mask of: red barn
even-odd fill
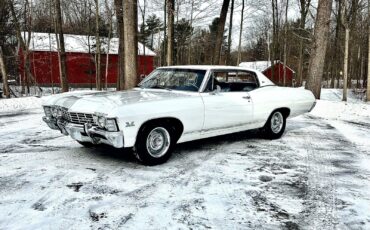
[[[70,86],[77,87],[95,87],[95,64],[94,60],[95,56],[95,37],[91,36],[85,36],[64,34],[67,63],[67,75]],[[32,33],[30,43],[30,59],[31,71],[35,78],[37,83],[41,86],[46,86],[59,85],[60,81],[58,54],[58,49],[55,34],[41,33]],[[118,38],[112,38],[109,43],[107,38],[101,38],[101,77],[103,86],[107,83],[108,87],[114,87],[116,83],[118,71],[118,47],[119,45]],[[138,46],[138,81],[144,76],[149,74],[154,68],[154,58],[156,54],[153,51],[139,43]],[[20,72],[23,77],[24,75],[23,63],[20,63]],[[109,53],[108,50],[108,42],[109,44]]]
[[[271,66],[271,61],[257,61],[255,62],[243,62],[239,64],[240,67],[244,67],[252,69],[255,69],[261,72],[277,85],[283,85],[284,81],[283,76],[284,78],[284,64],[280,61],[275,61],[273,66]],[[295,71],[290,68],[290,67],[286,66],[286,86],[294,86],[294,83]]]

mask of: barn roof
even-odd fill
[[[95,52],[95,36],[78,35],[64,34],[65,46],[66,52],[85,53],[89,53],[89,46],[90,48],[90,52],[93,53]],[[49,33],[40,33],[32,32],[31,37],[29,49],[32,51],[52,51],[56,52],[58,50],[57,47],[56,36],[54,33],[48,34]],[[144,47],[145,49],[145,56],[157,56],[154,52],[147,47],[142,44],[143,43],[138,42],[138,55],[144,55]],[[118,54],[119,42],[119,38],[111,38],[110,43],[109,54]],[[101,47],[102,53],[107,53],[108,47],[108,38],[105,37],[101,37]],[[22,33],[26,41],[29,34],[26,33]],[[49,41],[49,34],[51,36]]]
[[[253,62],[242,62],[238,65],[241,67],[249,68],[251,69],[255,69],[261,72],[262,72],[270,68],[271,66],[271,61],[257,61]],[[273,62],[276,64],[282,62],[279,60],[277,60]],[[294,73],[296,72],[288,66],[286,67]]]

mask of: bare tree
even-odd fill
[[[304,60],[304,46],[305,38],[303,35],[305,31],[307,14],[308,14],[310,5],[311,4],[311,0],[299,0],[300,6],[300,22],[299,26],[300,32],[299,51],[298,76],[297,85],[300,86],[302,85],[303,78]]]
[[[125,80],[124,85],[125,85],[124,89],[129,89],[135,87],[137,83],[137,58],[138,50],[137,27],[138,22],[137,15],[137,0],[125,0],[124,5],[124,26],[125,34],[124,38],[125,74]]]
[[[106,13],[108,17],[109,26],[108,33],[108,42],[106,54],[106,58],[105,75],[105,90],[107,90],[108,78],[109,63],[110,51],[111,40],[113,27],[113,14],[111,9],[109,6],[108,0],[105,0],[105,3]]]
[[[125,65],[124,46],[124,31],[123,10],[123,0],[114,0],[116,16],[117,20],[117,32],[119,39],[118,61],[118,70],[117,81],[116,90],[123,90],[124,88]]]
[[[222,44],[224,36],[225,24],[228,10],[229,6],[230,0],[223,0],[223,3],[221,11],[220,16],[219,22],[217,30],[215,46],[214,51],[213,60],[213,64],[220,64],[220,61]]]
[[[229,65],[230,63],[230,57],[231,47],[232,37],[231,39],[232,34],[233,20],[234,4],[234,0],[231,0],[230,17],[229,22],[229,26],[228,43],[228,47],[226,59],[226,64]]]
[[[30,77],[31,69],[30,52],[29,48],[32,34],[31,33],[32,26],[31,23],[31,8],[29,0],[25,0],[24,3],[24,30],[23,35],[24,33],[24,39],[26,39],[27,37],[26,44],[26,49],[24,49],[24,63],[25,69],[29,69],[29,73],[27,70],[25,73],[25,78],[22,82],[22,91],[24,94],[25,90],[25,86],[27,90],[27,96],[30,92]]]
[[[367,85],[367,101],[370,101],[370,23],[368,26],[368,62]],[[370,0],[368,0],[368,22],[370,22]]]
[[[315,23],[314,34],[314,38],[311,50],[311,54],[309,64],[308,80],[305,88],[311,90],[316,98],[319,99],[321,92],[321,82],[324,68],[327,45],[329,32],[330,22],[330,17],[332,6],[332,0],[319,0],[318,5],[317,14]]]
[[[1,45],[0,47],[0,72],[2,76],[3,82],[3,90],[5,97],[10,98],[10,91],[8,83],[8,79],[7,72],[4,59],[3,51]]]
[[[161,65],[166,65],[166,61],[167,55],[166,56],[167,40],[167,0],[164,0],[164,4],[163,11],[164,15],[163,16],[164,20],[163,29],[164,33],[164,37],[163,48],[162,47],[163,52],[161,52]]]
[[[28,37],[28,43],[26,44],[22,36],[21,31],[21,26],[19,22],[18,18],[16,14],[13,1],[9,0],[9,6],[13,20],[15,25],[16,35],[21,49],[23,53],[23,57],[25,65],[24,66],[24,70],[26,77],[26,81],[27,81],[31,80],[34,85],[37,86],[40,92],[42,92],[42,90],[37,84],[33,76],[30,68],[29,51],[28,45],[29,43],[30,37],[31,37],[29,32]],[[22,84],[22,94],[24,93],[24,89]]]
[[[100,26],[99,19],[99,1],[97,0],[95,0],[95,31],[96,29],[95,38],[96,47],[95,56],[95,60],[96,72],[95,70],[96,78],[96,89],[98,90],[102,90],[101,81],[101,48],[99,30]]]
[[[174,48],[174,18],[175,8],[175,4],[174,0],[166,0],[167,8],[167,65],[169,65],[169,66],[173,65],[173,56],[174,56],[173,52]]]
[[[287,60],[287,45],[288,27],[288,14],[289,0],[286,0],[285,18],[284,35],[284,63],[283,80],[283,85],[286,86],[286,78]]]
[[[241,44],[243,29],[244,14],[245,4],[245,0],[242,0],[242,6],[241,15],[240,26],[239,39],[238,52],[237,65],[239,65],[241,61]]]
[[[349,23],[347,17],[348,5],[346,0],[344,0],[344,4],[342,8],[343,12],[341,14],[341,22],[345,29],[345,45],[343,70],[343,96],[342,101],[347,101],[347,97],[348,73],[349,45],[349,40],[350,32]]]
[[[190,41],[189,40],[188,53],[188,64],[192,64],[191,63],[192,58],[191,60],[192,54],[191,56],[192,48],[192,43],[193,31],[192,29],[191,34],[189,39]],[[194,13],[194,0],[191,0],[191,5],[190,22],[190,27],[193,27]]]
[[[145,57],[146,56],[146,51],[145,47],[147,42],[146,42],[147,40],[145,32],[146,26],[146,22],[145,20],[146,16],[146,12],[147,4],[146,0],[144,0],[142,8],[139,3],[139,8],[141,12],[142,22],[140,33],[141,35],[141,41],[143,45],[143,54],[141,54]],[[146,58],[142,61],[144,62],[142,66],[143,66],[143,72],[145,75],[146,71]]]
[[[272,68],[275,64],[275,60],[277,57],[278,50],[279,36],[279,19],[278,4],[277,0],[271,0],[272,5],[272,48],[270,49],[271,53],[271,66]],[[275,78],[274,73],[275,75],[275,71],[271,71],[271,78],[273,79]],[[279,84],[280,82],[280,76],[279,78]]]
[[[62,25],[63,24],[62,19],[61,7],[60,0],[55,0],[56,18],[56,20],[57,32],[59,36],[58,40],[60,48],[58,51],[59,55],[59,61],[60,77],[62,92],[68,92],[69,90],[68,80],[67,76],[66,67],[66,59],[65,46],[63,30]]]

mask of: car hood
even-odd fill
[[[137,103],[143,103],[151,101],[169,100],[181,97],[190,97],[189,93],[176,91],[158,90],[134,89],[133,90],[121,91],[104,92],[100,91],[84,91],[72,92],[64,93],[48,97],[44,101],[43,105],[55,105],[60,106],[66,108],[71,112],[91,113],[95,113],[95,112],[108,114],[111,110],[120,106]]]

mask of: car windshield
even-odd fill
[[[176,90],[197,92],[202,84],[204,77],[206,73],[206,70],[181,69],[180,69],[157,69],[146,78],[138,86],[142,88],[161,89]]]

